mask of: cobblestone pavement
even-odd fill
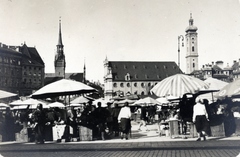
[[[236,157],[240,152],[240,137],[234,136],[236,137],[222,138],[208,137],[208,141],[203,141],[197,142],[195,138],[181,139],[183,138],[159,137],[156,131],[155,126],[149,126],[150,131],[137,131],[137,125],[134,125],[132,133],[132,137],[128,140],[122,140],[118,138],[103,141],[99,140],[95,141],[89,141],[73,142],[65,143],[47,142],[42,145],[37,145],[33,143],[26,143],[6,142],[0,143],[0,157],[69,157],[91,157],[95,156],[100,157],[110,157],[114,156],[119,157],[163,157]]]

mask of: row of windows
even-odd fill
[[[15,76],[13,75],[17,76],[21,76],[20,71],[21,73],[20,69],[16,68],[2,67],[0,67],[0,72],[1,74],[10,75]]]
[[[5,79],[0,79],[0,86],[5,87],[19,87],[20,84],[18,83],[21,82],[17,79],[11,79],[3,78]]]
[[[129,67],[129,69],[132,67],[125,65],[123,65],[124,69],[128,69]],[[153,67],[148,67],[145,65],[143,65],[144,70],[145,69],[151,68]],[[169,67],[170,66],[163,65],[164,70],[165,69],[168,69]],[[135,65],[132,66],[133,69],[136,69],[139,68]],[[159,66],[157,65],[153,66],[156,68],[154,69],[159,69]],[[115,65],[112,66],[114,67],[112,68],[117,69],[117,66]],[[173,69],[176,69],[176,66],[172,66]]]
[[[21,61],[19,60],[6,57],[4,57],[0,56],[0,63],[8,63],[16,65],[21,65]]]
[[[28,76],[26,75],[31,76],[41,77],[41,73],[39,72],[38,74],[34,72],[34,73],[29,72],[28,74],[26,71],[22,74],[25,76]]]
[[[133,76],[131,76],[125,75],[125,80],[128,81],[129,81],[134,78],[134,79],[138,79],[140,77],[136,74]],[[161,80],[163,78],[159,75],[156,75],[156,78]],[[151,77],[149,75],[145,75],[145,79],[149,79]],[[119,78],[118,75],[115,75],[115,79],[118,79]],[[167,77],[170,75],[166,74],[165,76]]]
[[[43,68],[39,67],[35,67],[27,66],[23,66],[23,69],[34,70],[41,70]]]
[[[0,80],[0,86],[3,87],[20,87],[22,85],[26,86],[30,86],[33,87],[31,86],[40,87],[41,85],[41,79],[24,79],[22,83],[23,84],[19,84],[21,83],[21,80],[19,79],[13,79],[3,78],[1,79]]]
[[[136,83],[125,83],[126,85],[126,87],[131,87],[133,85],[135,87],[139,87],[137,86],[141,85],[139,86],[143,88],[147,86],[150,87],[153,85],[156,85],[158,83],[149,83],[151,82],[147,83],[138,83],[134,82]],[[113,83],[113,87],[118,87],[118,84],[120,87],[124,87],[124,83]]]

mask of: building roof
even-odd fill
[[[127,61],[109,61],[109,65],[112,69],[113,81],[125,81],[127,73],[129,73],[131,82],[132,81],[158,81],[162,80],[167,77],[178,73],[182,73],[182,72],[179,68],[175,62],[147,62]]]
[[[45,85],[46,85],[53,82],[63,79],[62,77],[55,77],[55,73],[45,73],[44,84]],[[83,73],[65,73],[65,79],[69,79],[81,82],[83,81]]]
[[[199,29],[197,27],[193,25],[194,20],[192,19],[192,15],[191,13],[189,21],[189,25],[186,29],[185,32],[190,32],[188,31],[195,32]]]
[[[22,57],[25,59],[23,59],[23,63],[28,65],[31,64],[31,65],[34,64],[40,66],[44,66],[44,63],[41,57],[35,47],[27,47],[27,46],[25,43],[23,46],[19,47],[19,51],[23,53],[22,54],[26,57]]]
[[[2,44],[1,43],[0,49],[0,53],[11,54],[16,55],[20,55],[21,57],[22,53],[14,50],[10,48],[7,48],[9,47],[5,45],[5,46]]]

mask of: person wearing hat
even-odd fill
[[[131,127],[130,118],[131,120],[131,111],[129,107],[129,103],[127,102],[125,102],[124,107],[122,107],[118,116],[118,120],[120,123],[121,130],[122,134],[121,135],[121,139],[126,138],[124,139],[128,140],[128,135],[130,131]]]
[[[206,133],[208,125],[208,114],[206,110],[206,108],[203,102],[203,100],[198,97],[195,100],[196,103],[193,108],[193,116],[192,120],[194,124],[195,123],[196,130],[198,134],[198,138],[197,141],[201,141],[201,137],[203,137],[204,142],[206,139]]]

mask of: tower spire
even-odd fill
[[[83,74],[83,83],[86,83],[86,68],[85,59],[84,57],[84,61]]]
[[[59,34],[58,45],[64,45],[62,44],[62,40],[61,27],[61,16],[59,19]]]
[[[189,26],[192,26],[193,24],[192,13],[190,13]]]
[[[65,70],[66,64],[64,52],[64,46],[62,42],[61,26],[61,16],[59,19],[59,33],[58,44],[56,45],[57,47],[57,52],[55,56],[55,75],[56,77],[60,77],[65,78]]]

